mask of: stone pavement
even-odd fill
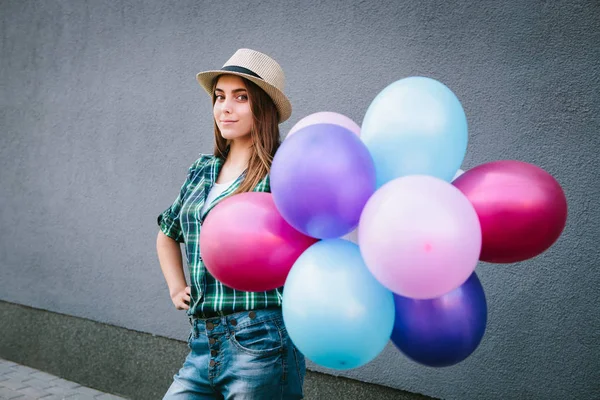
[[[0,399],[5,400],[29,400],[33,399],[52,400],[66,399],[71,400],[116,400],[124,398],[95,390],[41,371],[17,364],[0,358]]]

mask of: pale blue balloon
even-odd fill
[[[409,77],[390,84],[377,95],[368,108],[361,127],[361,138],[371,153],[375,163],[377,178],[377,187],[401,176],[420,174],[430,175],[450,182],[461,165],[465,156],[468,138],[466,115],[456,95],[445,85],[433,79],[424,77]]]
[[[328,239],[316,243],[307,249],[298,259],[291,269],[284,286],[282,310],[286,328],[292,341],[305,356],[316,364],[329,368],[343,370],[359,367],[373,360],[384,348],[389,341],[394,324],[395,308],[392,293],[378,282],[371,274],[365,265],[357,245],[342,239]]]

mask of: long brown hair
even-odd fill
[[[251,153],[246,174],[242,183],[233,194],[252,191],[256,186],[270,171],[273,158],[281,142],[278,122],[279,120],[278,112],[272,100],[262,89],[252,82],[246,79],[242,78],[248,93],[251,109],[253,116],[253,123],[250,134],[252,141]],[[214,155],[225,160],[227,154],[228,146],[227,140],[223,138],[215,120],[214,125],[215,144]],[[215,92],[216,84],[219,78],[219,76],[214,79],[212,91],[213,103],[213,107],[216,100]]]

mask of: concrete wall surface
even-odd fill
[[[271,54],[286,71],[286,91],[294,107],[293,116],[281,126],[283,135],[301,118],[317,111],[337,111],[361,123],[369,103],[385,86],[404,77],[419,75],[438,79],[457,93],[469,121],[469,144],[463,170],[497,159],[517,159],[538,165],[556,177],[565,190],[569,204],[569,218],[563,235],[551,249],[534,259],[511,265],[480,264],[476,270],[486,291],[489,310],[488,330],[475,354],[458,365],[441,369],[427,368],[408,360],[390,345],[375,361],[341,376],[435,397],[451,399],[593,399],[600,394],[600,279],[599,258],[600,138],[600,2],[591,0],[535,1],[286,1],[266,0],[249,2],[173,0],[57,1],[1,0],[0,13],[0,300],[175,339],[187,338],[188,319],[173,308],[155,253],[156,216],[174,201],[187,170],[199,153],[212,151],[211,101],[195,81],[197,71],[220,68],[236,49],[246,47]],[[336,374],[312,364],[314,371]]]

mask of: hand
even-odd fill
[[[190,286],[186,286],[186,287],[171,294],[171,298],[173,303],[178,310],[189,310],[189,305],[191,298],[190,299],[191,291]]]

